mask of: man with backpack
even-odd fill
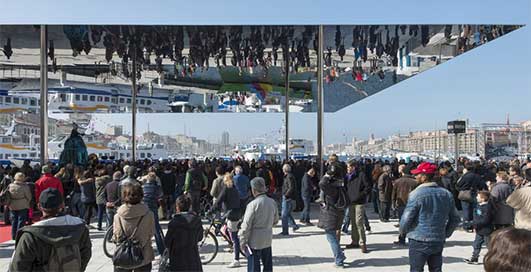
[[[201,211],[200,212],[201,191],[205,191],[208,187],[208,180],[206,176],[203,172],[198,166],[197,161],[191,160],[189,163],[189,169],[186,174],[185,181],[185,194],[188,193],[190,194],[192,201],[192,211],[199,215]]]
[[[63,214],[64,203],[62,194],[58,189],[52,188],[48,188],[41,192],[38,205],[43,215],[42,220],[30,226],[24,227],[17,233],[15,251],[8,271],[85,271],[88,263],[91,257],[91,241],[89,235],[89,231],[82,219],[68,215]]]

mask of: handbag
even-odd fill
[[[159,272],[169,272],[171,271],[170,266],[169,254],[169,250],[167,249],[166,248],[161,256],[159,266]]]
[[[121,238],[116,250],[112,258],[114,266],[125,268],[134,268],[140,266],[144,260],[143,249],[139,241],[135,239],[132,239],[135,235],[140,224],[144,216],[142,216],[139,220],[132,234],[128,238],[125,234],[120,216],[118,219],[120,222],[120,227],[126,239]]]
[[[472,195],[472,191],[470,190],[462,190],[464,191],[459,191],[458,195],[458,199],[462,201],[468,202],[472,202],[473,200]]]

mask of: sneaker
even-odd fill
[[[235,260],[226,267],[228,268],[236,268],[241,266],[239,261],[237,260]]]
[[[335,268],[344,268],[344,263],[335,263],[334,267],[335,265]]]
[[[473,257],[469,259],[464,259],[464,262],[468,264],[475,264],[475,265],[479,264],[478,259],[477,257]]]
[[[305,226],[314,226],[314,224],[308,221],[308,222],[305,223]]]
[[[293,232],[296,232],[300,227],[299,226],[295,226],[294,228],[293,226]]]

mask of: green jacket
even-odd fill
[[[188,170],[185,177],[185,181],[184,190],[190,192],[192,186],[191,181],[192,183],[192,175],[194,171],[198,171],[198,175],[200,175],[202,180],[203,180],[203,185],[201,189],[208,186],[208,180],[205,174],[199,169],[192,169]]]

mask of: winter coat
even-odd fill
[[[365,204],[367,198],[371,191],[372,187],[366,178],[364,173],[356,173],[353,175],[347,175],[345,178],[345,185],[347,189],[347,193],[349,197],[350,202],[353,204]]]
[[[262,249],[271,247],[273,227],[277,224],[279,219],[278,208],[276,202],[265,194],[260,194],[252,201],[247,205],[239,233],[240,243],[243,249],[247,245],[253,249]]]
[[[384,173],[379,177],[378,181],[379,201],[384,202],[391,202],[392,196],[393,185],[392,180],[389,174],[385,173]]]
[[[484,204],[479,204],[474,211],[473,218],[473,225],[475,229],[477,234],[482,235],[490,235],[493,231],[493,210],[492,212],[493,207],[489,202]]]
[[[58,245],[75,244],[79,246],[80,255],[81,271],[85,271],[87,265],[91,257],[91,250],[92,246],[89,231],[82,219],[68,215],[60,216],[45,219],[30,226],[23,227],[17,234],[15,250],[12,261],[9,267],[9,271],[43,271],[43,265],[48,263],[51,253]]]
[[[519,228],[526,229],[531,231],[531,187],[524,187],[515,191],[508,197],[506,201],[508,205],[512,207],[515,211],[515,228]]]
[[[164,195],[173,195],[175,191],[176,183],[177,176],[170,170],[165,170],[160,174],[161,186],[162,191]]]
[[[191,213],[179,213],[174,216],[168,225],[168,231],[166,234],[164,241],[169,253],[169,257],[170,271],[202,271],[202,266],[197,244],[203,239],[203,229],[200,217],[197,216]]]
[[[152,210],[156,211],[158,208],[158,202],[159,200],[162,196],[162,192],[160,188],[155,181],[151,182],[147,182],[142,186],[143,190],[143,202]]]
[[[493,205],[494,211],[494,218],[493,223],[496,225],[512,225],[514,221],[514,209],[505,202],[511,193],[511,189],[509,183],[504,181],[505,182],[496,182],[493,187],[491,193],[491,201]]]
[[[114,217],[113,232],[113,237],[115,241],[120,241],[121,239],[126,237],[138,241],[143,249],[143,256],[144,260],[138,267],[146,265],[152,262],[154,258],[154,253],[152,245],[152,241],[155,231],[155,223],[153,214],[145,204],[140,203],[135,205],[125,204],[121,205]],[[135,235],[132,236],[135,230],[137,228]],[[125,234],[121,231],[123,227]],[[138,226],[138,224],[140,219],[142,220]]]
[[[392,202],[398,207],[405,207],[407,203],[410,192],[414,190],[417,185],[418,185],[416,181],[412,176],[408,175],[404,175],[393,182],[392,197]]]
[[[297,187],[295,178],[293,174],[292,173],[288,173],[288,174],[284,176],[284,181],[282,187],[282,195],[287,199],[296,199],[297,195]]]
[[[223,208],[225,212],[225,215],[229,221],[237,221],[241,219],[240,201],[239,194],[235,186],[231,187],[223,186],[221,191],[213,205],[212,210],[218,210],[220,203],[223,203]]]
[[[221,191],[224,186],[223,181],[224,177],[222,176],[220,176],[213,180],[211,189],[210,194],[215,202]]]
[[[120,194],[119,185],[120,181],[116,180],[114,180],[106,185],[105,188],[105,193],[106,201],[109,202],[113,203],[114,206],[117,207],[120,205],[121,198]]]
[[[26,183],[22,182],[15,182],[8,185],[8,205],[10,210],[15,211],[23,210],[28,208],[29,210],[32,199],[32,195],[29,187]]]
[[[91,178],[83,180],[80,180],[81,194],[81,202],[84,203],[95,203],[96,201],[96,189],[94,179]]]
[[[341,228],[345,211],[343,208],[339,208],[335,205],[338,201],[340,193],[341,186],[329,176],[325,175],[319,183],[319,186],[324,193],[325,197],[325,205],[321,205],[320,213],[319,218],[318,227],[325,230],[338,230]]]
[[[457,191],[463,191],[470,190],[474,191],[474,192],[479,190],[481,186],[481,183],[480,176],[472,172],[468,172],[464,174],[457,180],[456,187]]]
[[[35,184],[35,198],[37,202],[38,202],[40,198],[40,194],[46,189],[49,188],[55,188],[59,190],[63,196],[64,198],[64,192],[63,187],[61,181],[57,178],[56,178],[50,173],[44,173],[42,177],[37,180]]]
[[[99,204],[104,204],[106,203],[105,194],[105,188],[107,184],[111,181],[111,177],[108,175],[103,175],[105,176],[98,177],[95,179],[96,199],[96,204],[101,205]]]
[[[309,198],[312,196],[313,188],[312,181],[312,177],[306,173],[305,173],[302,178],[301,183],[301,197],[304,198]]]

